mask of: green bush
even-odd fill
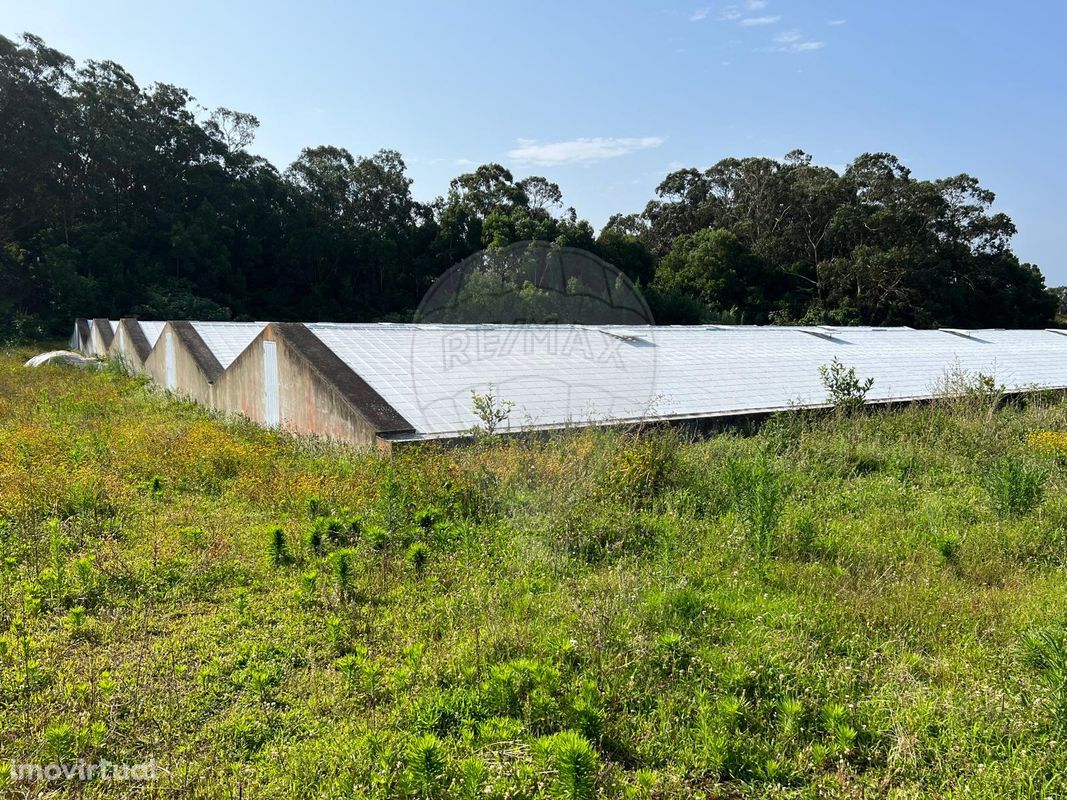
[[[822,382],[827,391],[827,402],[837,411],[844,414],[853,414],[864,407],[867,395],[874,384],[873,378],[859,379],[854,367],[846,367],[836,356],[829,365],[820,366],[819,371]]]
[[[988,493],[993,507],[1003,517],[1022,517],[1033,511],[1040,503],[1044,494],[1044,486],[1049,474],[1047,469],[1027,462],[1015,455],[1008,455],[994,462],[984,476],[983,482]]]

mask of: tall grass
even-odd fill
[[[787,415],[766,425],[695,439],[670,431],[573,431],[531,440],[482,437],[471,447],[413,449],[387,459],[211,416],[117,373],[21,369],[16,356],[0,358],[0,752],[14,761],[93,758],[133,764],[155,758],[161,770],[151,787],[107,783],[1,786],[12,796],[127,796],[451,798],[930,797],[1056,797],[1066,786],[1064,625],[1067,462],[1058,448],[1067,430],[1067,402],[1051,396],[1009,401],[992,385],[911,409]]]

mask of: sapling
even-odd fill
[[[422,576],[429,558],[429,549],[424,543],[416,542],[409,547],[406,554],[407,561],[413,568],[418,576]]]
[[[270,531],[268,541],[268,553],[274,566],[283,566],[289,563],[291,559],[288,549],[286,534],[281,527],[275,527]]]
[[[332,569],[335,585],[340,600],[346,600],[352,595],[352,586],[354,575],[354,568],[355,552],[348,548],[335,551],[332,556]]]

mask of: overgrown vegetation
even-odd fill
[[[2,791],[80,796],[349,797],[407,798],[1056,797],[1067,791],[1067,645],[1067,447],[1067,402],[1055,396],[1016,400],[963,391],[925,407],[782,416],[761,427],[690,441],[678,432],[581,431],[540,439],[481,439],[469,448],[407,450],[387,459],[216,419],[116,373],[20,368],[18,353],[0,358],[0,753],[17,762],[158,762],[153,784],[3,785]]]

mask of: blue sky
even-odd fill
[[[163,81],[184,86],[209,108],[220,105],[257,114],[262,124],[253,149],[283,168],[307,145],[334,144],[364,155],[386,146],[402,151],[420,200],[445,192],[449,179],[475,164],[499,160],[519,175],[542,174],[560,184],[566,201],[598,227],[614,212],[640,211],[665,173],[681,166],[704,167],[726,156],[764,155],[778,157],[799,146],[821,163],[839,167],[864,150],[896,152],[919,178],[970,172],[998,194],[997,208],[1011,215],[1020,229],[1014,245],[1021,258],[1040,264],[1051,285],[1067,284],[1064,226],[1067,221],[1067,56],[1061,40],[1067,25],[1067,5],[1049,2],[880,2],[753,0],[734,2],[408,2],[274,4],[269,2],[97,3],[0,0],[0,32],[10,37],[28,30],[76,58],[114,59],[143,83]]]

